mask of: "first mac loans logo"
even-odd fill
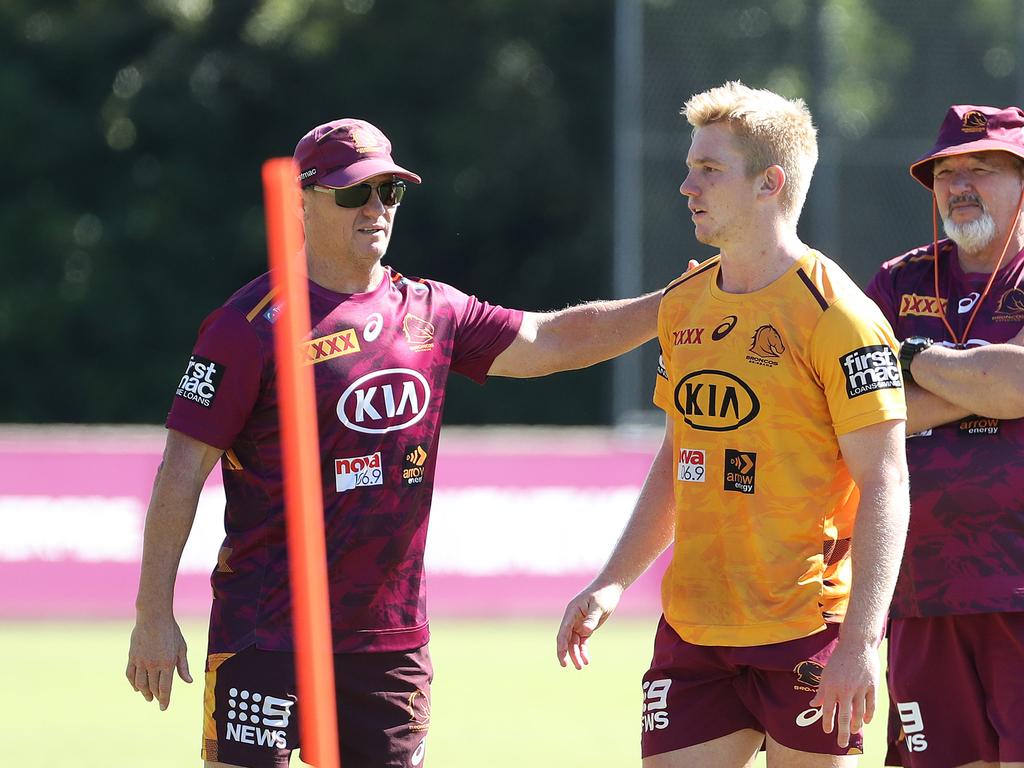
[[[275,747],[279,749],[287,749],[287,733],[292,707],[296,702],[292,699],[284,699],[232,687],[229,691],[226,731],[226,740],[257,746]]]
[[[867,393],[889,388],[902,388],[902,383],[899,365],[891,349],[885,345],[872,345],[857,349],[839,358],[839,363],[845,375],[848,398],[854,398]]]
[[[219,384],[225,371],[225,367],[211,360],[192,354],[185,373],[180,380],[176,393],[177,396],[190,400],[206,408],[211,407]]]

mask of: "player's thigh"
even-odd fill
[[[998,753],[994,755],[983,754],[975,757],[1001,760],[1001,766],[1024,762],[1024,679],[1024,612],[1009,612],[955,616],[957,625],[970,644],[972,659],[983,689],[988,720],[997,735]]]
[[[407,768],[411,766],[421,768],[426,764],[427,738],[430,722],[430,697],[433,672],[427,645],[411,651],[335,655],[335,672],[339,718],[339,734],[343,765],[347,768]]]
[[[855,755],[834,755],[804,752],[791,749],[781,744],[768,736],[766,746],[768,768],[853,768],[858,765],[859,756]]]
[[[836,733],[824,733],[821,708],[810,706],[816,694],[822,672],[838,643],[840,626],[832,624],[821,631],[803,638],[762,646],[737,649],[737,656],[750,666],[740,691],[743,701],[775,743],[797,753],[844,756],[863,751],[863,733],[851,734],[848,747],[839,747]]]
[[[751,768],[764,740],[764,734],[755,730],[745,729],[696,745],[647,757],[642,760],[643,768]]]
[[[249,768],[282,768],[288,765],[291,752],[299,745],[299,708],[294,668],[294,655],[288,652],[263,651],[251,646],[236,653],[210,653],[207,658],[204,703],[202,759],[208,763]]]
[[[904,768],[945,768],[979,763],[985,765],[999,756],[999,738],[989,719],[987,697],[971,650],[954,616],[894,619],[890,629],[887,676],[891,702],[889,735],[890,754],[897,753]]]
[[[745,671],[729,662],[731,649],[696,645],[684,642],[662,617],[655,638],[653,660],[642,681],[643,698],[641,716],[641,755],[645,759],[675,752],[713,742],[730,744],[729,737],[744,730],[757,733],[763,742],[761,725],[745,706],[736,690]]]

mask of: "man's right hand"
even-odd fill
[[[131,636],[126,676],[133,689],[141,693],[148,702],[157,699],[161,710],[166,710],[169,704],[174,671],[187,683],[193,683],[188,667],[186,643],[178,625],[172,616],[164,620],[156,621],[138,620]]]
[[[574,598],[567,606],[557,636],[556,644],[558,661],[565,668],[570,659],[577,670],[590,663],[588,639],[611,615],[618,603],[623,591],[622,587],[617,584],[612,584],[596,589],[589,587]]]

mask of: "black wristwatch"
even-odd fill
[[[934,341],[930,338],[921,336],[910,336],[901,343],[899,353],[899,362],[905,385],[906,384],[915,382],[911,373],[911,364],[914,357],[921,352],[933,345]]]

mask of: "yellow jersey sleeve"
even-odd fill
[[[812,334],[810,346],[811,364],[822,384],[836,434],[841,435],[884,421],[906,418],[906,404],[898,358],[896,341],[891,327],[874,303],[847,296],[833,303],[823,315]]]
[[[653,401],[655,405],[670,414],[673,412],[673,395],[671,382],[672,378],[670,369],[671,363],[671,354],[666,354],[666,350],[671,351],[670,331],[666,320],[665,303],[664,297],[659,305],[658,328],[659,355],[656,372]]]

